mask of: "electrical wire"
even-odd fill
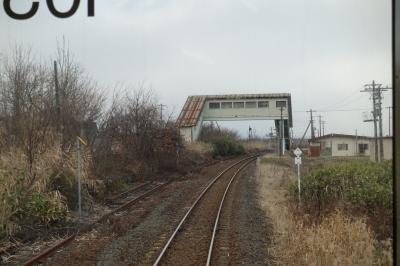
[[[336,105],[344,101],[345,101],[350,98],[354,97],[355,95],[359,95],[360,91],[360,89],[356,89],[358,90],[354,91],[350,94],[344,97],[337,101],[332,104],[328,105],[328,107],[331,107]]]
[[[367,108],[362,108],[358,109],[331,109],[321,110],[319,109],[314,111],[319,113],[322,112],[341,112],[350,111],[348,112],[355,111],[362,111],[371,110]],[[295,111],[291,111],[294,113],[304,113],[309,111],[304,110],[306,111],[301,110],[297,110]]]

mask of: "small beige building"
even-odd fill
[[[329,134],[319,137],[315,138],[309,142],[315,143],[319,143],[321,148],[321,156],[330,156],[334,157],[349,156],[369,156],[371,160],[375,160],[375,139],[372,137],[351,135],[341,134]],[[384,158],[382,159],[388,160],[392,159],[392,149],[393,137],[384,137],[383,142]]]
[[[330,156],[334,157],[349,156],[370,156],[371,137],[340,134],[329,134],[319,137],[315,138],[312,142],[320,143],[321,149],[321,156]]]

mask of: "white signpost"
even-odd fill
[[[298,148],[294,151],[295,157],[295,165],[297,165],[297,170],[298,182],[299,198],[299,204],[300,202],[301,187],[300,180],[300,165],[302,164],[302,160],[301,158],[302,152],[300,148]]]

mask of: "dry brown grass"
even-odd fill
[[[350,218],[340,211],[336,211],[331,215],[324,218],[320,224],[308,226],[302,222],[302,217],[294,216],[289,207],[289,203],[286,198],[286,188],[289,181],[295,179],[292,170],[284,166],[271,163],[267,160],[258,164],[258,177],[261,200],[261,204],[273,226],[274,235],[273,238],[273,247],[267,247],[271,255],[275,258],[278,265],[392,265],[392,253],[390,241],[378,243],[363,218]]]
[[[185,145],[185,149],[186,149],[189,151],[197,153],[204,156],[208,155],[212,153],[212,145],[208,143],[200,142],[187,142],[183,145]]]
[[[20,230],[21,216],[30,216],[46,224],[46,223],[58,218],[57,216],[62,215],[67,212],[66,201],[65,197],[58,191],[53,189],[50,185],[51,179],[62,171],[61,169],[66,169],[73,175],[65,175],[68,183],[74,184],[76,172],[76,153],[73,149],[69,154],[64,155],[62,160],[61,152],[58,147],[54,147],[41,154],[32,166],[32,170],[28,171],[28,166],[26,158],[22,151],[15,149],[8,152],[3,152],[0,156],[0,238],[6,236],[11,236],[15,233]],[[90,156],[83,154],[82,174],[83,184],[89,186],[95,186],[95,182],[89,179],[90,161]],[[29,197],[32,195],[38,195],[37,200],[43,200],[49,203],[48,209],[45,214],[42,212],[36,214],[38,202],[31,202]],[[60,167],[61,158],[65,167]]]
[[[265,151],[267,147],[267,143],[266,141],[258,140],[253,140],[249,141],[245,141],[241,142],[241,143],[245,149],[246,152],[259,151]]]
[[[325,218],[320,225],[304,226],[301,222],[297,221],[287,213],[288,217],[287,226],[287,231],[281,232],[276,239],[276,245],[273,249],[273,254],[280,260],[280,264],[285,265],[392,265],[391,253],[387,246],[382,252],[378,252],[377,245],[373,235],[363,219],[356,219],[353,221],[338,210],[330,216]]]

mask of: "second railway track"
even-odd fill
[[[90,230],[97,224],[107,220],[111,216],[117,213],[125,211],[132,205],[159,190],[171,182],[169,181],[161,183],[157,182],[147,182],[131,189],[112,198],[108,200],[110,205],[114,206],[113,210],[112,210],[93,223],[86,226],[80,229],[75,233],[60,241],[54,245],[40,253],[40,254],[22,264],[24,266],[36,265],[40,263],[55,252],[60,249],[64,247],[70,243],[80,234],[86,232]]]
[[[159,265],[203,265],[211,263],[213,244],[217,230],[218,222],[218,218],[223,207],[223,203],[225,196],[229,189],[230,185],[235,177],[250,163],[255,160],[259,156],[250,156],[235,163],[224,170],[209,183],[186,213],[168,240],[155,261],[154,266]]]

